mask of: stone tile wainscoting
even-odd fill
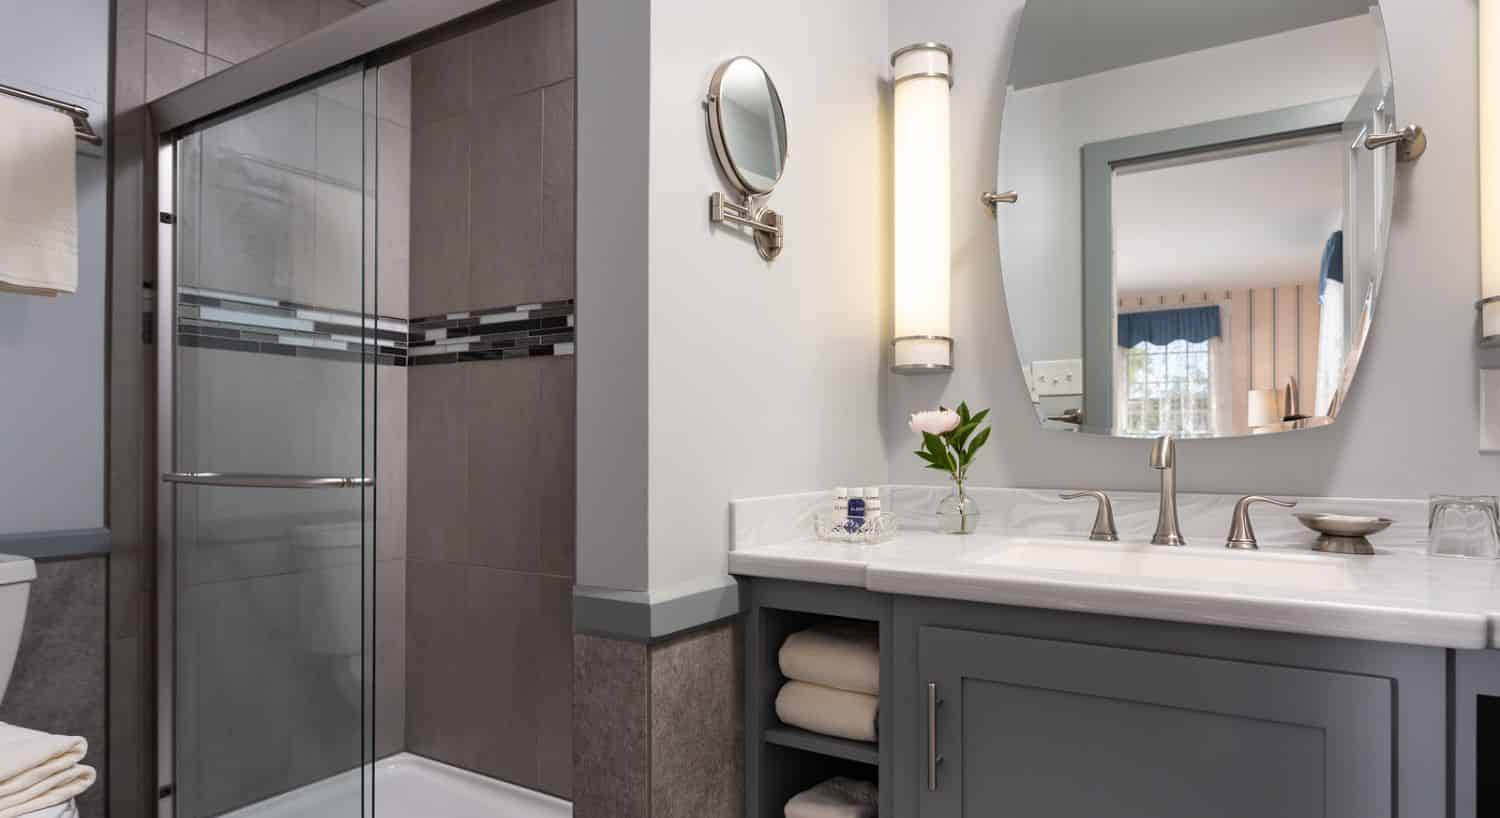
[[[649,644],[580,633],[574,637],[574,721],[576,725],[574,815],[578,818],[740,818],[744,808],[744,628],[736,618]]]

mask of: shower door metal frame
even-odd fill
[[[386,0],[351,16],[149,103],[148,117],[158,148],[146,158],[145,174],[156,181],[155,337],[156,345],[157,469],[156,518],[157,522],[156,583],[157,798],[159,818],[176,818],[175,778],[176,566],[175,486],[208,482],[206,475],[176,475],[175,337],[176,141],[186,133],[252,109],[270,99],[315,85],[320,79],[360,69],[368,71],[432,45],[486,25],[512,12],[537,4],[534,0]],[[364,478],[286,476],[300,488],[359,486]],[[216,475],[219,485],[234,483],[271,487],[266,475]],[[150,198],[142,205],[150,213]]]

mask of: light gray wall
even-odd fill
[[[578,496],[588,498],[577,509],[578,584],[642,591],[648,588],[647,510],[648,506],[648,205],[645,194],[650,184],[650,128],[651,0],[577,0],[577,105],[578,194],[577,272]]]
[[[79,287],[77,293],[50,298],[0,293],[0,381],[11,395],[0,407],[0,534],[98,528],[104,525],[105,268],[107,171],[103,150],[80,143],[77,184],[79,201]],[[109,3],[105,0],[67,0],[43,4],[0,0],[0,61],[0,82],[88,107],[96,132],[104,133],[108,95]]]
[[[1421,123],[1433,137],[1433,147],[1419,163],[1400,168],[1389,267],[1370,345],[1342,417],[1333,428],[1265,438],[1184,443],[1178,456],[1183,490],[1344,496],[1423,497],[1432,492],[1493,493],[1500,462],[1477,454],[1478,421],[1474,302],[1478,294],[1478,226],[1475,7],[1471,0],[1385,0],[1399,119]],[[992,222],[975,198],[994,181],[1007,60],[1021,3],[968,0],[899,0],[893,9],[891,45],[919,39],[941,39],[954,46],[965,71],[954,91],[954,330],[957,337],[956,372],[947,378],[885,377],[882,429],[893,481],[931,481],[910,452],[912,440],[904,422],[909,411],[964,399],[972,406],[993,406],[995,435],[971,473],[983,485],[1152,489],[1156,474],[1146,468],[1147,442],[1088,438],[1039,430],[1031,410],[1011,339]]]
[[[723,5],[689,0],[653,0],[651,19],[649,329],[650,590],[656,592],[720,579],[725,576],[730,498],[878,483],[885,470],[877,430],[886,284],[889,272],[884,90],[889,68],[885,2],[770,0],[748,16]],[[779,90],[788,120],[789,157],[784,178],[767,203],[786,217],[787,245],[774,263],[761,260],[745,234],[709,224],[706,208],[708,194],[729,189],[721,179],[705,129],[703,99],[713,72],[725,60],[744,53],[763,63]]]

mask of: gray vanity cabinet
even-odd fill
[[[1394,681],[1384,678],[926,626],[917,633],[921,705],[927,718],[920,818],[1100,818],[1265,818],[1387,818],[1392,815]]]
[[[747,818],[779,818],[788,797],[835,774],[878,783],[882,816],[921,818],[1441,818],[1452,815],[1453,777],[1492,768],[1500,752],[1500,652],[1459,653],[1457,731],[1453,730],[1453,652],[1437,648],[876,593],[856,589],[759,578],[747,583]],[[785,635],[831,616],[879,623],[881,670],[878,746],[814,736],[778,723],[772,703],[782,681],[775,656]],[[1461,780],[1458,818],[1490,814],[1489,801],[1500,803],[1500,786]]]

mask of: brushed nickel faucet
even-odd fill
[[[1250,520],[1249,511],[1251,505],[1258,503],[1267,503],[1286,508],[1291,508],[1297,505],[1296,501],[1290,501],[1256,495],[1242,497],[1236,504],[1233,513],[1231,529],[1226,542],[1226,548],[1241,550],[1257,550],[1259,546]]]
[[[1090,541],[1115,542],[1119,539],[1110,498],[1105,492],[1098,490],[1083,491],[1059,494],[1061,500],[1069,501],[1089,497],[1096,499],[1098,504],[1095,518],[1090,535]]]
[[[1176,448],[1174,439],[1169,434],[1156,439],[1152,449],[1149,462],[1150,467],[1161,472],[1160,504],[1157,527],[1152,539],[1153,545],[1183,546],[1187,543],[1181,533],[1177,507],[1175,474]]]

